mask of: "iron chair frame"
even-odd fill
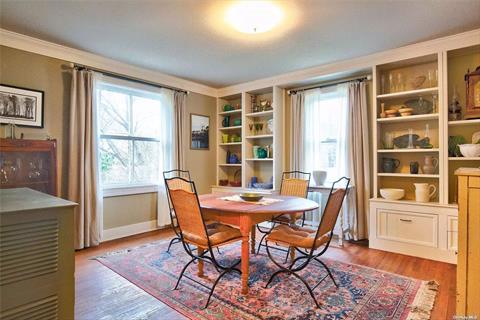
[[[273,217],[270,221],[273,225],[266,231],[262,230],[259,224],[257,224],[257,230],[264,235],[261,237],[256,253],[257,255],[260,251],[261,247],[266,245],[262,244],[265,238],[274,228],[278,224],[285,224],[290,225],[282,221],[276,221],[276,217],[277,218],[285,214],[282,213]],[[282,178],[280,188],[280,194],[284,183],[285,176],[294,174],[293,178],[298,178],[299,175],[303,175],[309,178],[304,180],[308,181],[306,190],[304,198],[307,198],[308,194],[308,188],[310,184],[311,177],[311,173],[295,170],[293,171],[287,171],[282,173]],[[302,214],[302,222],[301,226],[303,227],[305,222],[305,211]],[[286,259],[288,259],[288,255],[289,251],[281,248],[274,248],[280,251],[287,252],[287,256]]]
[[[282,273],[287,273],[288,275],[292,275],[301,281],[305,285],[309,292],[317,307],[320,308],[320,306],[314,295],[313,291],[323,282],[327,276],[330,277],[336,287],[339,287],[330,270],[325,263],[318,258],[325,253],[328,249],[333,236],[333,227],[328,236],[328,240],[325,244],[315,248],[316,240],[318,239],[321,226],[326,215],[322,215],[320,223],[315,234],[314,240],[310,249],[301,250],[295,247],[296,251],[302,255],[295,259],[286,267],[277,262],[273,257],[269,249],[268,240],[266,242],[267,253],[272,262],[281,269],[273,273],[265,286],[266,289],[274,279],[277,276]],[[306,280],[297,273],[307,267],[312,260],[317,262],[324,267],[327,273],[323,278],[312,287],[310,287]],[[350,182],[350,178],[343,177],[334,182],[333,182],[325,208],[327,208],[334,190],[340,190],[344,187],[335,189],[335,186],[343,180],[346,180],[345,191],[337,216],[336,222],[343,205],[344,201],[347,196]],[[295,268],[295,264],[304,259],[305,261]],[[323,249],[317,253],[314,252],[318,249],[323,246]]]
[[[197,250],[190,248],[190,245],[196,245],[189,242],[184,239],[182,230],[178,218],[177,219],[178,226],[181,242],[186,252],[192,259],[183,267],[173,291],[177,289],[182,278],[185,277],[194,282],[210,290],[208,298],[204,308],[205,309],[207,308],[210,302],[212,294],[220,279],[229,272],[234,272],[240,274],[242,274],[241,270],[235,267],[241,262],[241,259],[235,260],[231,265],[227,266],[221,265],[217,260],[212,249],[217,246],[212,247],[208,233],[207,226],[203,217],[202,211],[198,197],[197,191],[194,182],[180,177],[172,177],[174,178],[164,179],[166,184],[169,197],[171,190],[168,185],[168,181],[171,180],[178,179],[190,184],[192,188],[192,192],[195,196],[197,205],[200,213],[208,245],[206,250],[201,253]],[[213,265],[216,271],[220,273],[220,274],[214,282],[213,286],[210,287],[184,274],[188,267],[198,260],[209,263]],[[172,207],[175,209],[175,205],[172,200]],[[210,252],[210,256],[206,255]]]
[[[173,244],[181,242],[180,232],[178,228],[178,221],[176,224],[176,218],[174,215],[174,211],[168,191],[168,187],[166,184],[165,187],[167,191],[167,199],[169,208],[169,212],[172,228],[175,234],[174,238],[171,239],[167,248],[166,252],[169,253],[170,249]],[[190,171],[186,170],[174,169],[172,170],[165,171],[164,170],[163,175],[164,180],[173,178],[178,177],[182,177],[187,176],[189,181],[191,181]],[[174,173],[177,174],[173,177],[167,178],[167,175]]]

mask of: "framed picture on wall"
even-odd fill
[[[209,124],[210,120],[209,116],[202,115],[196,114],[190,114],[191,136],[191,143],[190,148],[194,150],[209,150]]]
[[[44,92],[42,91],[5,85],[1,84],[0,87],[0,124],[7,124],[12,123],[19,126],[25,126],[30,127],[43,128],[44,102]]]

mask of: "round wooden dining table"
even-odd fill
[[[320,206],[315,202],[304,198],[275,195],[265,195],[265,199],[278,199],[279,201],[268,204],[264,204],[226,200],[221,198],[234,195],[217,193],[215,194],[207,194],[199,196],[200,204],[204,218],[239,227],[242,237],[241,251],[242,293],[247,295],[248,291],[249,269],[249,257],[250,251],[255,254],[255,226],[259,223],[271,220],[272,217],[280,214],[292,214],[314,210]],[[199,263],[199,275],[202,275],[204,265]]]

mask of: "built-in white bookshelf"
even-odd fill
[[[218,129],[217,154],[217,184],[213,189],[227,191],[248,189],[256,191],[269,192],[279,188],[283,166],[282,162],[283,154],[283,119],[285,91],[278,87],[268,87],[219,98],[217,100],[217,125]],[[250,183],[255,176],[258,182],[264,184],[272,181],[272,188],[266,189],[254,188]],[[228,163],[227,154],[236,154],[241,163]],[[231,181],[239,180],[240,175],[241,185],[235,188],[230,185]],[[254,149],[263,148],[268,154],[255,154]],[[228,186],[220,186],[220,180],[228,180]],[[231,141],[232,134],[236,136],[241,141]],[[230,105],[236,109],[227,111],[225,105]],[[238,118],[241,124],[232,123]]]

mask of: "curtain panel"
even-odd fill
[[[291,101],[290,117],[291,121],[290,126],[291,133],[290,142],[290,169],[293,170],[302,171],[304,166],[304,124],[305,102],[305,94],[302,90],[301,92],[292,93],[290,97]]]
[[[175,159],[176,169],[185,170],[186,166],[185,151],[188,144],[187,114],[186,105],[186,101],[187,95],[185,92],[175,91],[174,94],[174,115],[175,119],[174,124],[175,147]]]
[[[368,222],[367,218],[368,212],[368,202],[371,190],[370,183],[370,175],[369,138],[367,92],[366,83],[356,81],[349,84],[348,89],[349,119],[350,128],[348,138],[348,143],[351,149],[349,158],[350,162],[350,175],[352,179],[352,190],[348,191],[355,200],[353,203],[355,210],[351,210],[347,218],[347,237],[356,240],[364,239],[368,238]]]
[[[161,98],[162,116],[159,125],[161,129],[161,141],[159,150],[158,179],[157,210],[157,226],[162,227],[171,224],[170,218],[168,202],[165,184],[163,178],[163,172],[169,170],[175,169],[178,163],[177,153],[178,149],[182,144],[176,132],[178,127],[176,124],[177,116],[177,106],[175,100],[175,92],[169,89],[161,89],[160,93]],[[178,101],[183,104],[180,98]]]
[[[75,226],[74,243],[77,249],[98,245],[102,237],[103,225],[103,193],[100,185],[97,140],[98,142],[97,115],[95,104],[94,84],[97,75],[90,71],[76,69],[72,70],[72,78],[70,104],[69,137],[68,164],[68,182],[67,191],[68,199],[79,204],[74,211],[74,222]]]

